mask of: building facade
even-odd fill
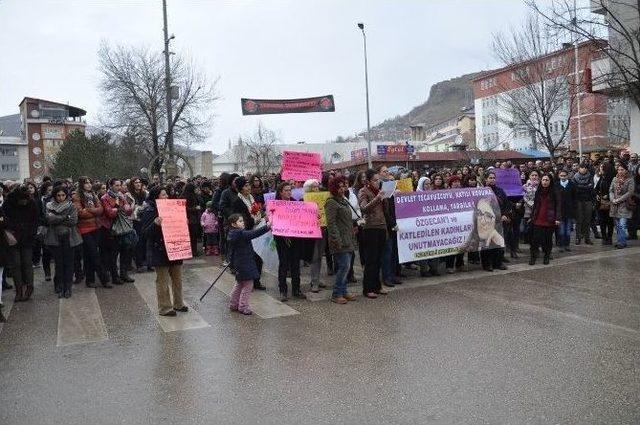
[[[18,114],[0,117],[0,181],[12,180],[13,181],[22,181],[29,176],[28,149],[26,141],[22,136],[21,131],[21,122],[19,113]]]
[[[476,140],[479,150],[507,149],[516,150],[546,150],[531,122],[536,120],[521,118],[527,102],[534,102],[526,96],[534,90],[541,90],[543,86],[556,97],[544,106],[551,111],[547,118],[550,134],[554,144],[559,144],[558,149],[577,151],[580,143],[584,152],[608,149],[621,142],[619,138],[610,137],[608,116],[610,108],[608,95],[593,92],[590,63],[599,55],[602,44],[585,42],[578,45],[578,85],[574,84],[575,78],[575,53],[573,45],[566,45],[561,49],[535,59],[481,74],[473,80],[476,121]],[[541,108],[532,107],[531,114],[539,113]],[[525,104],[522,108],[517,107],[519,99]],[[579,101],[581,115],[577,114]],[[532,78],[522,78],[528,75]]]

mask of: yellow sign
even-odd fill
[[[326,191],[321,192],[308,192],[304,194],[303,199],[306,202],[315,202],[318,206],[318,210],[320,214],[320,224],[322,228],[327,226],[325,210],[325,204],[327,200],[330,196],[330,192]]]
[[[396,189],[400,191],[401,192],[412,192],[414,191],[413,187],[413,183],[411,178],[405,178],[397,181],[397,184]]]

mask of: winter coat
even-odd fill
[[[182,260],[174,261],[170,261],[167,254],[163,237],[161,226],[157,225],[154,221],[158,216],[157,206],[155,201],[147,201],[147,204],[142,213],[141,218],[141,232],[146,237],[147,261],[147,266],[152,267],[178,265],[182,264]]]
[[[103,215],[99,219],[101,226],[107,229],[111,229],[114,220],[117,216],[119,210],[122,210],[126,216],[131,216],[133,212],[133,208],[127,197],[121,194],[117,195],[120,200],[120,205],[119,207],[115,205],[116,199],[107,192],[106,194],[102,196],[101,201],[103,208]]]
[[[255,255],[251,241],[253,239],[261,236],[270,230],[267,226],[263,226],[256,229],[250,230],[239,229],[231,227],[227,237],[229,243],[230,257],[230,262],[231,266],[236,272],[235,276],[237,281],[255,280],[261,278],[256,264]]]
[[[347,199],[343,197],[332,196],[325,202],[325,212],[327,220],[327,236],[328,246],[331,254],[347,252],[353,252],[355,247],[352,218],[352,212]]]
[[[632,217],[635,205],[630,205],[634,191],[634,180],[630,178],[626,178],[621,184],[619,193],[616,193],[616,187],[619,179],[616,175],[611,183],[609,195],[611,201],[610,214],[610,218],[626,218],[628,219]]]
[[[560,196],[561,215],[564,220],[569,219],[575,218],[576,201],[575,194],[575,187],[572,181],[568,180],[567,186],[563,188],[559,181],[556,185],[556,189]]]
[[[548,199],[546,211],[542,211],[541,208],[544,204],[542,201],[543,196],[542,193],[542,186],[539,185],[535,195],[534,205],[531,214],[531,218],[533,225],[537,221],[539,214],[543,215],[540,218],[548,223],[549,227],[555,227],[555,221],[562,221],[562,205],[561,196],[556,187],[550,187],[548,191]]]
[[[238,198],[238,193],[229,187],[222,192],[220,200],[219,209],[219,213],[226,221],[233,212],[233,205],[234,201]]]
[[[589,201],[593,201],[595,193],[594,188],[593,180],[592,175],[588,173],[583,175],[578,172],[573,176],[572,181],[575,187],[575,193],[576,201],[583,202]]]
[[[100,201],[97,195],[93,194],[95,201],[87,203],[87,202],[82,193],[75,192],[72,198],[74,205],[77,211],[78,217],[78,222],[77,226],[81,236],[90,233],[99,229],[98,217],[102,216],[104,210]]]
[[[189,225],[196,225],[200,224],[201,212],[202,212],[200,204],[201,201],[197,195],[193,194],[186,199],[186,210],[188,222]]]
[[[358,200],[363,217],[365,221],[364,228],[387,229],[382,199],[378,198],[369,187],[365,186],[358,193]]]
[[[218,220],[215,213],[213,211],[205,210],[201,217],[201,226],[203,227],[204,233],[208,234],[217,233],[219,232],[219,227]]]
[[[254,218],[251,214],[247,206],[243,200],[236,193],[235,199],[233,199],[231,209],[233,213],[241,214],[244,220],[246,230],[247,229],[253,229],[257,224]]]
[[[512,216],[512,206],[511,202],[508,198],[505,191],[498,186],[494,185],[495,186],[489,186],[492,190],[497,199],[501,211],[501,215],[511,218]]]
[[[61,204],[54,201],[47,203],[45,210],[45,215],[48,225],[46,236],[44,240],[44,245],[49,246],[59,246],[61,238],[68,238],[70,247],[75,247],[81,245],[83,241],[77,228],[78,220],[78,211],[70,200]]]
[[[7,229],[14,235],[17,240],[19,245],[23,247],[29,247],[33,246],[36,236],[38,221],[38,209],[35,201],[29,196],[17,190],[15,190],[7,195],[3,204],[3,209],[5,216],[5,221]]]

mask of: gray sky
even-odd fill
[[[220,77],[218,88],[221,99],[215,107],[216,118],[207,143],[196,147],[220,153],[226,150],[228,139],[253,132],[259,121],[280,134],[284,142],[322,142],[340,135],[347,136],[366,127],[364,93],[362,37],[355,23],[362,21],[366,24],[369,60],[369,77],[372,125],[405,112],[426,100],[429,87],[436,82],[498,65],[490,50],[491,33],[521,23],[527,11],[520,0],[471,1],[400,0],[390,1],[364,0],[313,1],[299,0],[223,1],[168,0],[169,30],[176,35],[173,50],[189,55],[211,79]],[[162,0],[0,0],[0,115],[18,113],[17,105],[25,95],[68,103],[88,110],[88,122],[93,124],[101,108],[96,53],[101,40],[162,48]],[[334,94],[337,112],[246,117],[241,116],[240,98],[294,98]]]

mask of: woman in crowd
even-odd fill
[[[128,187],[132,201],[133,211],[132,217],[133,221],[134,229],[138,235],[138,241],[133,250],[133,258],[138,273],[143,272],[145,263],[146,251],[146,241],[141,231],[141,216],[148,193],[142,181],[139,177],[133,177],[130,181]]]
[[[617,240],[615,247],[619,249],[627,248],[627,222],[633,215],[632,209],[636,207],[632,200],[634,192],[634,181],[629,175],[626,165],[620,162],[617,166],[617,173],[610,186],[609,197],[611,202],[610,215],[615,221]]]
[[[609,196],[610,187],[614,177],[615,177],[615,171],[612,164],[608,162],[606,162],[599,165],[599,177],[597,183],[595,184],[596,200],[596,205],[602,238],[602,245],[612,245],[613,232],[614,226],[614,220],[610,215],[610,210],[611,204]]]
[[[232,214],[242,214],[245,230],[252,230],[256,228],[261,224],[263,216],[261,206],[254,200],[252,193],[251,179],[247,180],[244,176],[240,176],[235,179],[235,184],[238,189],[237,197],[233,200],[232,209]],[[254,258],[258,272],[261,276],[263,264],[261,257],[256,254]],[[260,282],[260,277],[254,279],[253,288],[259,290],[266,290],[266,287]]]
[[[529,173],[527,182],[523,186],[524,195],[522,200],[524,212],[523,211],[524,229],[524,243],[530,243],[531,233],[531,215],[535,199],[535,194],[539,185],[540,180],[538,171],[534,170]]]
[[[416,190],[416,191],[421,192],[431,190],[431,180],[429,177],[423,176],[421,177],[420,177],[417,183]]]
[[[161,228],[162,220],[158,214],[156,199],[168,199],[168,194],[165,188],[161,186],[156,186],[149,192],[147,203],[141,218],[142,225],[141,229],[145,236],[147,243],[147,252],[146,256],[148,265],[155,268],[156,274],[156,287],[159,316],[176,316],[178,312],[188,312],[188,307],[183,303],[182,290],[182,260],[172,261],[168,259]],[[171,290],[168,284],[171,280]]]
[[[47,282],[51,281],[51,265],[52,257],[49,249],[43,242],[47,225],[45,217],[45,207],[52,197],[53,183],[48,180],[43,182],[37,196],[39,203],[36,201],[39,206],[38,211],[38,228],[40,232],[36,239],[39,243],[39,247],[37,241],[33,249],[40,252],[41,250],[41,260],[46,283]],[[34,252],[34,257],[40,256],[40,254]]]
[[[278,281],[281,301],[288,301],[288,295],[287,276],[290,272],[291,278],[292,296],[296,298],[305,298],[300,289],[300,239],[281,236],[274,236],[279,261],[278,274]],[[275,199],[287,201],[292,201],[291,195],[292,187],[288,182],[282,182],[278,187]]]
[[[77,229],[78,219],[78,212],[72,202],[67,189],[60,185],[53,188],[53,198],[46,206],[46,218],[48,225],[47,234],[44,243],[52,251],[55,267],[54,286],[59,298],[70,298],[73,281],[74,257],[74,248],[82,244],[82,239]]]
[[[105,276],[100,259],[98,250],[99,236],[99,228],[98,219],[103,213],[103,208],[99,198],[93,191],[92,181],[87,177],[80,177],[78,180],[78,187],[73,197],[73,201],[78,215],[78,230],[82,238],[83,259],[86,285],[89,287],[95,287],[96,281],[96,275],[100,280],[103,287],[110,288],[112,287]]]
[[[309,262],[310,268],[310,287],[312,292],[317,293],[322,288],[327,287],[320,280],[322,260],[325,251],[327,235],[327,226],[321,226],[322,238],[309,239],[305,238],[300,241],[303,247],[302,251],[303,251],[302,259]],[[318,192],[320,191],[320,183],[315,179],[310,179],[304,182],[303,188],[305,193]]]
[[[458,253],[460,254],[450,255],[445,257],[446,270],[448,274],[453,274],[457,270],[461,270],[464,266],[464,253]],[[457,174],[448,179],[450,180],[448,182],[450,188],[452,189],[461,188],[461,178]]]
[[[103,208],[103,214],[100,220],[101,229],[100,242],[101,264],[105,268],[105,272],[110,274],[111,282],[116,285],[120,285],[126,282],[131,284],[134,280],[128,276],[128,268],[131,262],[131,249],[121,249],[124,236],[118,234],[117,229],[113,228],[117,220],[124,220],[131,217],[133,209],[126,197],[121,193],[122,187],[122,180],[113,177],[109,182],[109,188],[106,193],[102,196],[101,201]],[[118,256],[120,256],[119,266],[120,272],[118,275]]]
[[[444,178],[441,174],[436,174],[432,176],[432,189],[435,190],[439,190],[446,189]]]
[[[331,194],[325,205],[325,212],[327,220],[327,239],[330,251],[333,256],[335,268],[335,282],[331,299],[334,302],[338,304],[345,304],[349,301],[353,301],[357,298],[347,292],[347,278],[354,254],[355,249],[352,216],[352,209],[347,198],[345,197],[348,187],[346,179],[342,176],[333,178],[329,180],[329,190]]]
[[[379,294],[386,295],[388,292],[381,287],[380,274],[382,256],[387,236],[387,229],[383,207],[384,192],[380,190],[381,184],[380,175],[370,168],[365,175],[366,179],[366,183],[364,187],[359,190],[358,197],[359,205],[364,217],[364,224],[362,230],[362,242],[360,254],[364,262],[363,292],[364,296],[373,299],[377,298]]]
[[[3,205],[6,223],[6,228],[15,238],[18,243],[10,248],[12,259],[12,267],[11,271],[16,291],[15,302],[28,301],[32,295],[34,289],[33,282],[34,277],[32,256],[38,223],[38,215],[37,204],[30,194],[28,187],[23,185],[16,188],[7,195]]]
[[[187,183],[182,191],[181,198],[186,200],[186,206],[188,225],[192,254],[195,257],[199,256],[198,243],[201,228],[200,225],[200,218],[202,211],[199,198],[196,192],[196,186],[192,183]]]
[[[469,188],[473,188],[478,187],[478,183],[476,175],[474,173],[470,173],[463,178],[462,183],[462,187]]]
[[[579,245],[583,239],[588,246],[593,244],[590,238],[590,228],[592,217],[592,210],[595,197],[593,179],[589,171],[586,163],[580,163],[578,170],[574,175],[572,181],[575,187],[576,221],[576,245]]]
[[[253,197],[254,201],[262,206],[264,205],[264,196],[265,190],[263,182],[258,174],[252,176],[250,180],[251,184],[251,194]]]
[[[503,189],[499,188],[496,184],[496,176],[494,172],[491,171],[486,174],[485,183],[494,193],[497,199],[501,215],[500,219],[502,226],[509,225],[512,212],[512,206]],[[484,270],[489,271],[493,271],[494,269],[505,270],[508,268],[503,263],[504,251],[503,247],[486,250],[481,252],[481,262]]]
[[[543,264],[549,264],[552,247],[552,237],[555,227],[561,224],[561,214],[562,206],[560,195],[552,182],[552,177],[548,174],[544,174],[541,179],[535,195],[534,203],[531,214],[531,222],[532,228],[529,265],[535,265],[537,258],[539,249],[542,248],[543,254]]]

